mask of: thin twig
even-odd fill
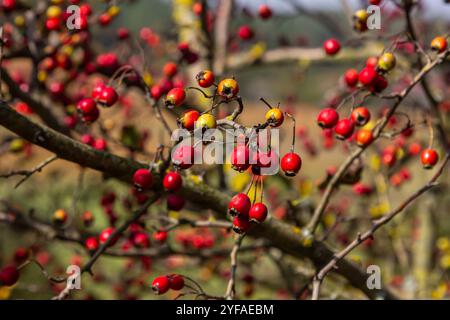
[[[58,155],[54,155],[43,162],[34,168],[30,170],[24,170],[12,171],[9,173],[2,175],[0,175],[0,178],[8,178],[10,177],[19,175],[24,176],[15,186],[15,190],[16,189],[27,180],[34,174],[37,172],[41,172],[46,166],[50,164],[54,161],[58,159]]]
[[[231,251],[230,256],[231,264],[230,273],[230,277],[225,295],[225,299],[229,300],[233,300],[235,297],[236,272],[237,270],[237,258],[239,250],[245,236],[245,234],[241,234],[243,235],[237,235],[236,238],[235,243]]]

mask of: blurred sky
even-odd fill
[[[299,3],[306,8],[310,9],[327,10],[341,10],[341,0],[235,0],[240,4],[255,9],[262,3],[266,3],[278,11],[288,12],[292,8],[289,3],[295,2]],[[445,4],[443,0],[422,0],[421,2],[424,7],[423,13],[425,18],[434,18],[438,17],[450,21],[450,4]],[[347,0],[350,5],[354,8],[361,8],[362,4],[369,2],[365,0]],[[387,5],[391,5],[388,0],[385,0]]]

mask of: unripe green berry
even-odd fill
[[[396,63],[396,59],[393,53],[387,52],[380,57],[378,61],[378,65],[377,65],[379,69],[386,72],[391,70],[395,67]]]

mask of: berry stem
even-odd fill
[[[126,72],[132,71],[135,69],[130,65],[125,65],[116,70],[115,72],[112,76],[108,83],[108,86],[112,86],[112,85],[117,78],[119,78],[120,79],[119,84],[123,79],[123,77]]]
[[[246,194],[248,195],[253,184],[254,183],[255,175],[252,175],[252,178],[250,183],[248,187],[247,188]]]
[[[291,152],[294,152],[296,139],[296,122],[295,118],[290,114],[291,113],[285,112],[286,116],[290,118],[292,120],[293,124],[293,133],[292,137]]]
[[[264,187],[264,183],[263,178],[261,175],[260,180],[261,187],[260,191],[261,195],[260,193],[260,202],[263,203]]]
[[[434,140],[434,132],[431,120],[428,117],[427,122],[429,133],[429,139],[428,148],[431,149],[432,149],[433,144]]]
[[[252,202],[253,206],[256,202],[258,187],[259,181],[259,177],[257,177],[256,180],[254,194],[253,199],[253,204]]]
[[[260,101],[261,101],[265,104],[266,104],[269,109],[270,109],[274,108],[262,97],[261,96]]]
[[[199,92],[207,99],[212,99],[216,96],[214,95],[208,95],[206,92],[199,88],[195,87],[188,87],[184,90],[188,91],[189,90],[195,90]]]

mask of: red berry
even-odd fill
[[[97,251],[98,247],[99,247],[99,243],[96,237],[92,236],[92,237],[87,238],[85,242],[85,246],[88,251],[92,252]]]
[[[112,235],[115,231],[115,229],[111,227],[109,228],[107,228],[102,231],[99,236],[99,242],[102,244],[106,243],[106,242]],[[119,238],[117,235],[116,237],[112,238],[111,242],[109,244],[110,247],[117,243],[117,242]]]
[[[119,97],[115,89],[111,87],[104,87],[99,97],[98,98],[98,102],[102,105],[107,107],[111,107],[112,106],[118,101]]]
[[[51,18],[47,18],[45,22],[45,26],[47,30],[52,31],[59,30],[61,27],[61,19],[58,17],[55,17]]]
[[[158,242],[163,243],[167,240],[168,234],[166,231],[158,231],[153,234],[153,239]]]
[[[190,53],[191,51],[189,44],[190,43],[184,42],[180,42],[177,47],[180,52],[186,54],[186,53]]]
[[[261,4],[258,11],[260,17],[263,19],[269,19],[272,15],[272,11],[268,5],[264,4]]]
[[[420,143],[412,143],[409,147],[408,151],[410,155],[414,156],[419,154],[422,148],[422,147]]]
[[[251,207],[251,202],[249,198],[246,194],[242,193],[241,193],[234,196],[229,203],[228,208],[228,213],[233,216],[241,216],[239,215],[247,216]]]
[[[366,60],[366,67],[372,68],[376,68],[378,64],[378,57],[374,56],[370,57]]]
[[[95,108],[93,112],[88,114],[84,114],[82,117],[82,121],[88,124],[91,123],[95,122],[99,117],[100,113],[98,109],[99,108]]]
[[[281,163],[281,168],[284,172],[286,176],[291,177],[293,177],[297,175],[300,170],[302,166],[302,160],[300,156],[297,154],[292,152],[287,154],[282,158]]]
[[[106,86],[102,83],[98,83],[98,84],[94,86],[92,92],[91,96],[94,100],[98,101],[105,87]]]
[[[372,5],[380,5],[382,1],[383,0],[369,0],[369,3]]]
[[[170,289],[177,291],[182,290],[184,287],[184,277],[180,275],[174,274],[169,276],[170,285]]]
[[[80,100],[77,105],[77,109],[81,114],[82,116],[87,115],[94,113],[97,108],[97,104],[96,103],[93,99],[89,98],[85,98],[81,100]]]
[[[325,108],[320,112],[318,116],[317,121],[320,127],[325,128],[332,128],[338,123],[339,119],[339,115],[337,111],[335,109],[331,108]]]
[[[176,148],[172,155],[172,163],[177,167],[181,169],[187,169],[191,167],[194,163],[194,154],[195,152],[193,147],[188,145],[181,145]]]
[[[426,149],[422,151],[421,156],[421,160],[422,164],[425,169],[430,169],[434,167],[437,163],[439,160],[439,156],[437,152],[433,149]]]
[[[370,86],[374,84],[375,80],[376,80],[378,75],[375,69],[375,68],[370,67],[366,67],[362,69],[359,74],[359,82],[364,85],[366,86]]]
[[[153,177],[151,171],[147,169],[139,169],[134,173],[133,177],[133,181],[134,185],[137,189],[148,189],[152,186],[153,182]]]
[[[110,14],[106,13],[103,13],[98,17],[98,21],[101,26],[106,26],[110,24],[112,20],[112,16]]]
[[[20,275],[19,270],[14,266],[8,266],[3,268],[0,272],[0,286],[4,285],[9,287],[15,285],[19,279]]]
[[[179,106],[183,103],[186,97],[186,94],[183,88],[173,88],[167,93],[165,103],[167,107],[171,108]]]
[[[80,14],[83,16],[88,16],[92,14],[92,9],[90,5],[91,4],[86,3],[84,3],[80,5]]]
[[[96,62],[99,68],[104,69],[110,71],[114,71],[119,67],[119,63],[118,58],[116,54],[111,52],[107,52],[109,53],[104,53],[97,56]]]
[[[196,79],[199,85],[204,88],[208,88],[212,86],[214,83],[215,78],[213,72],[209,70],[205,70],[200,72],[196,75]]]
[[[84,134],[81,138],[81,142],[87,145],[92,146],[94,145],[95,141],[94,137],[92,135],[88,134]]]
[[[83,121],[89,123],[93,122],[97,120],[99,116],[99,111],[97,107],[96,103],[93,99],[89,98],[85,98],[85,99],[80,100],[77,105],[77,109],[81,116]]]
[[[194,110],[189,110],[184,112],[182,117],[179,119],[179,123],[181,124],[184,129],[191,131],[195,129],[195,123],[198,119],[200,117],[200,113],[198,111]]]
[[[97,150],[102,151],[106,151],[107,149],[107,141],[105,139],[101,138],[97,139],[96,139],[93,145],[93,147]]]
[[[7,13],[11,12],[16,9],[17,3],[17,1],[15,0],[2,0],[1,5],[2,10]]]
[[[170,172],[165,175],[165,176],[163,180],[163,185],[166,190],[171,192],[175,192],[177,191],[181,188],[182,184],[182,179],[181,175],[177,172]]]
[[[160,276],[156,278],[155,278],[152,283],[152,290],[153,290],[155,294],[160,295],[166,293],[170,288],[170,281],[168,277],[166,276]]]
[[[85,227],[87,227],[91,226],[94,221],[94,217],[91,211],[86,211],[82,213],[81,219]]]
[[[380,75],[377,74],[377,75],[371,86],[370,85],[370,90],[373,92],[379,93],[386,89],[388,85],[388,81],[387,80],[384,76]]]
[[[203,10],[203,6],[201,2],[197,2],[195,3],[194,3],[192,8],[194,13],[198,16],[200,16]]]
[[[148,248],[150,245],[150,241],[148,236],[147,233],[143,232],[137,232],[133,237],[133,243],[136,247],[141,248]]]
[[[355,69],[350,69],[348,70],[347,70],[344,76],[344,79],[347,85],[348,86],[352,88],[356,86],[358,82],[358,71]]]
[[[172,211],[178,211],[182,210],[185,204],[185,200],[182,196],[175,194],[169,194],[167,197],[167,208]]]
[[[240,216],[236,216],[233,220],[233,229],[236,233],[241,234],[246,232],[250,229],[251,225],[248,216],[246,216],[238,215]]]
[[[122,27],[117,30],[117,35],[120,40],[124,40],[129,38],[130,34],[129,30],[126,28]]]
[[[231,164],[233,169],[237,171],[242,172],[248,169],[250,166],[249,162],[250,154],[249,148],[244,145],[239,145],[233,149],[231,156]]]
[[[392,168],[395,164],[397,159],[395,151],[390,149],[383,152],[382,159],[383,164],[390,168],[391,166]]]
[[[249,212],[249,217],[250,221],[258,223],[261,223],[265,221],[267,217],[268,211],[267,207],[262,203],[255,203],[251,208]]]
[[[151,95],[152,98],[156,100],[160,99],[164,92],[163,88],[159,85],[156,85],[152,86],[150,91]]]
[[[339,41],[335,39],[329,39],[324,42],[323,47],[327,55],[335,55],[340,51],[341,47]]]
[[[247,25],[244,25],[240,27],[238,33],[239,37],[243,40],[250,40],[252,37],[253,39],[254,34],[253,30]]]
[[[358,182],[359,183],[355,183],[352,188],[354,193],[358,195],[369,195],[373,192],[373,188],[371,186]]]
[[[432,50],[434,50],[440,53],[444,52],[447,48],[448,47],[448,43],[445,37],[439,36],[433,39],[430,45]]]
[[[335,128],[335,133],[337,138],[341,140],[344,140],[348,138],[353,134],[354,130],[354,126],[353,122],[349,119],[345,118],[345,119],[340,120],[337,124]]]
[[[30,250],[29,250],[25,248],[17,248],[14,254],[14,259],[15,263],[20,264],[21,264],[27,260],[29,258],[30,254]]]
[[[174,77],[177,73],[178,71],[177,64],[172,62],[168,62],[170,63],[166,63],[163,68],[163,72],[166,77],[170,78]]]
[[[363,126],[367,124],[370,120],[371,116],[369,111],[367,108],[363,107],[359,107],[355,109],[354,109],[351,115],[351,120],[358,126]]]
[[[82,14],[80,14],[80,19],[79,30],[87,30],[89,26],[89,21],[87,16]]]
[[[356,134],[355,140],[359,147],[365,147],[371,144],[372,143],[374,138],[373,135],[372,131],[367,129],[360,129]]]

